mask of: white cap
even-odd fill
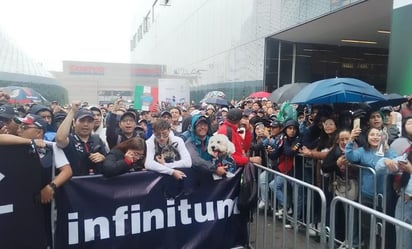
[[[192,117],[193,116],[199,114],[201,114],[201,111],[196,109],[194,110],[190,113]]]
[[[228,112],[228,109],[225,107],[224,106],[221,110],[221,112]]]

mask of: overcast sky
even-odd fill
[[[36,0],[3,0],[0,9],[0,26],[20,47],[25,52],[36,61],[42,63],[47,70],[62,70],[62,60],[69,60],[109,62],[120,62],[129,63],[129,42],[131,35],[132,20],[145,8],[138,8],[154,2],[150,0]]]

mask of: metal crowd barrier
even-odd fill
[[[336,204],[341,201],[349,210],[348,215],[349,225],[347,226],[348,230],[348,234],[346,244],[351,249],[353,245],[353,240],[354,230],[353,232],[355,215],[354,213],[355,209],[359,211],[370,215],[371,223],[369,230],[369,234],[374,235],[376,234],[377,222],[377,217],[386,223],[394,224],[400,233],[397,238],[397,244],[396,248],[402,248],[399,242],[402,240],[402,234],[405,230],[412,231],[412,225],[399,220],[383,213],[343,197],[336,197],[332,200],[331,207],[331,215],[330,213],[331,222],[330,227],[329,248],[334,248],[335,239],[335,226]],[[385,245],[382,243],[380,247],[376,247],[377,241],[376,243],[377,237],[375,236],[370,236],[369,241],[369,248],[385,248]],[[360,236],[358,242],[362,242],[361,237]]]
[[[276,195],[276,189],[273,193],[271,202],[272,210],[266,205],[263,211],[263,217],[256,213],[256,218],[251,225],[249,231],[250,248],[285,248],[291,246],[287,244],[293,243],[293,248],[313,248],[314,243],[318,249],[320,244],[310,240],[309,234],[311,229],[318,233],[321,248],[326,248],[326,198],[322,190],[314,185],[263,166],[255,164],[258,169],[258,174],[265,172],[268,178],[282,177],[285,179],[283,189],[285,196],[284,202],[288,204],[288,186],[292,186],[293,214],[288,214],[286,209],[283,215],[281,221],[277,220],[275,213],[277,204]],[[319,226],[315,229],[310,227],[313,222],[313,199],[314,195],[318,195],[320,200],[320,221]],[[300,211],[297,204],[299,198],[303,203]],[[292,226],[293,230],[285,228],[287,224]],[[265,181],[267,190],[269,181]],[[302,233],[305,234],[303,242],[302,238]],[[298,217],[298,213],[301,213],[301,217]],[[266,191],[267,198],[269,191]],[[269,220],[270,215],[272,218]],[[299,240],[301,241],[298,246]]]
[[[259,186],[264,185],[265,192],[258,195],[265,195],[265,199],[268,203],[257,215],[250,232],[251,243],[257,248],[285,248],[288,241],[294,243],[293,248],[301,248],[296,246],[296,241],[305,237],[305,245],[307,249],[310,244],[309,237],[309,231],[311,230],[316,232],[320,238],[320,245],[318,244],[316,248],[323,248],[325,241],[329,236],[329,225],[335,223],[335,214],[326,214],[332,210],[330,205],[333,197],[337,198],[334,192],[330,193],[332,197],[326,198],[325,196],[330,180],[332,185],[336,178],[334,174],[324,175],[320,175],[321,179],[320,183],[315,181],[317,173],[317,161],[306,157],[299,155],[295,157],[295,166],[298,159],[301,160],[299,167],[294,167],[292,176],[286,175],[261,165],[257,165],[259,173],[265,172],[266,176],[263,183],[259,182]],[[371,209],[383,216],[388,211],[386,206],[387,200],[386,192],[388,185],[387,175],[384,175],[383,182],[378,182],[378,176],[373,168],[352,164],[351,167],[357,168],[358,194],[358,201],[363,207]],[[281,221],[278,221],[275,214],[277,205],[276,190],[270,191],[268,186],[271,178],[272,179],[278,176],[285,178],[283,189],[285,198],[284,202],[288,203],[288,192],[292,191],[293,215],[287,215],[286,212]],[[370,219],[373,225],[373,230],[367,231],[367,235],[362,232],[362,224],[365,219],[358,211],[358,217],[357,230],[359,241],[365,237],[376,237],[369,234],[376,234],[379,238],[381,248],[385,248],[385,235],[388,219],[376,219],[381,216],[375,216],[373,212]],[[345,241],[338,241],[334,236],[330,238],[329,243],[335,242],[341,245],[347,245],[349,238],[354,235],[350,233],[351,228],[353,234],[353,219],[351,220],[349,215],[345,215],[346,224],[345,231]],[[373,182],[372,187],[373,196],[369,201],[362,192],[362,178],[367,171],[370,175]],[[303,200],[301,213],[301,217],[297,217],[297,207],[299,193]],[[291,230],[285,230],[284,225],[292,223],[293,231],[293,235],[287,232]],[[378,193],[378,184],[383,185],[383,193]],[[317,229],[310,226],[318,222],[319,222]],[[321,208],[320,212],[313,207],[317,205]],[[351,214],[349,208],[345,207],[347,214]],[[279,222],[281,226],[280,233],[275,230],[279,228]],[[287,189],[289,185],[292,185],[292,190]],[[346,171],[346,175],[345,179],[348,179],[348,171]],[[315,199],[316,192],[320,198]],[[269,208],[269,201],[271,199],[270,206],[273,208]],[[320,213],[320,218],[315,215]],[[346,199],[343,196],[338,198]]]

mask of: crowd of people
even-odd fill
[[[179,168],[190,168],[211,175],[226,176],[228,167],[219,167],[216,159],[207,150],[209,139],[215,133],[226,135],[236,148],[232,156],[237,167],[241,167],[250,162],[262,165],[321,187],[329,202],[337,192],[335,177],[344,181],[355,180],[359,185],[361,198],[356,196],[365,205],[374,207],[374,197],[378,193],[388,194],[386,213],[409,223],[412,219],[412,181],[409,177],[412,170],[412,98],[402,106],[373,108],[364,104],[340,106],[334,105],[295,106],[288,103],[274,103],[266,98],[258,99],[246,99],[229,106],[219,106],[210,104],[173,106],[166,110],[142,111],[127,107],[122,99],[104,105],[92,106],[76,100],[68,108],[64,108],[55,101],[48,106],[37,104],[16,107],[8,105],[4,99],[0,99],[0,145],[23,144],[31,146],[39,153],[42,164],[46,165],[43,179],[44,187],[41,191],[41,202],[47,206],[51,201],[56,190],[72,177],[94,174],[103,174],[106,178],[130,172],[148,170],[172,176],[178,181],[187,177]],[[284,196],[284,178],[271,176],[264,172],[260,176],[259,209],[268,208],[272,203],[271,198],[277,198],[276,214],[279,218],[287,212],[297,211],[300,218],[305,196],[300,194],[296,204]],[[379,183],[382,177],[391,176],[391,185],[385,189],[378,183],[378,189],[374,193],[372,173],[365,172],[359,177],[358,170],[353,164],[364,166],[376,170]],[[412,231],[404,235],[403,248],[412,248]],[[295,160],[298,155],[306,160]],[[344,236],[345,226],[339,232]]]

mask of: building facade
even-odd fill
[[[65,102],[68,98],[66,90],[52,74],[43,68],[41,64],[37,63],[22,51],[5,32],[0,29],[0,88],[9,86],[28,87],[34,89],[49,101],[59,99]]]
[[[240,99],[255,91],[271,91],[284,84],[296,82],[310,82],[330,77],[355,77],[368,81],[376,81],[380,89],[386,84],[386,68],[388,51],[389,35],[379,37],[385,41],[374,44],[345,43],[350,39],[373,39],[377,37],[375,33],[365,37],[366,33],[363,29],[390,29],[390,21],[392,9],[392,1],[370,0],[242,0],[200,0],[196,1],[186,0],[154,0],[143,16],[136,17],[131,40],[131,57],[133,63],[163,65],[166,74],[190,78],[191,99],[200,100],[206,92],[217,89],[223,91],[229,99]],[[384,60],[366,58],[361,64],[356,62],[364,59],[353,55],[364,53],[377,54]],[[378,79],[371,76],[385,67],[382,77]],[[327,56],[328,51],[333,50],[333,56]],[[364,9],[374,15],[365,15]],[[359,69],[354,74],[351,69]],[[366,53],[361,49],[369,49]],[[382,62],[384,66],[377,68]],[[311,63],[317,67],[312,68]]]
[[[158,78],[162,77],[163,71],[163,67],[156,65],[143,65],[119,63],[86,62],[78,61],[63,61],[63,72],[52,72],[55,77],[64,87],[68,89],[68,93],[70,101],[78,100],[85,101],[92,105],[103,104],[113,102],[120,97],[132,104],[134,97],[134,90],[136,85],[153,86],[157,87],[158,82]]]

